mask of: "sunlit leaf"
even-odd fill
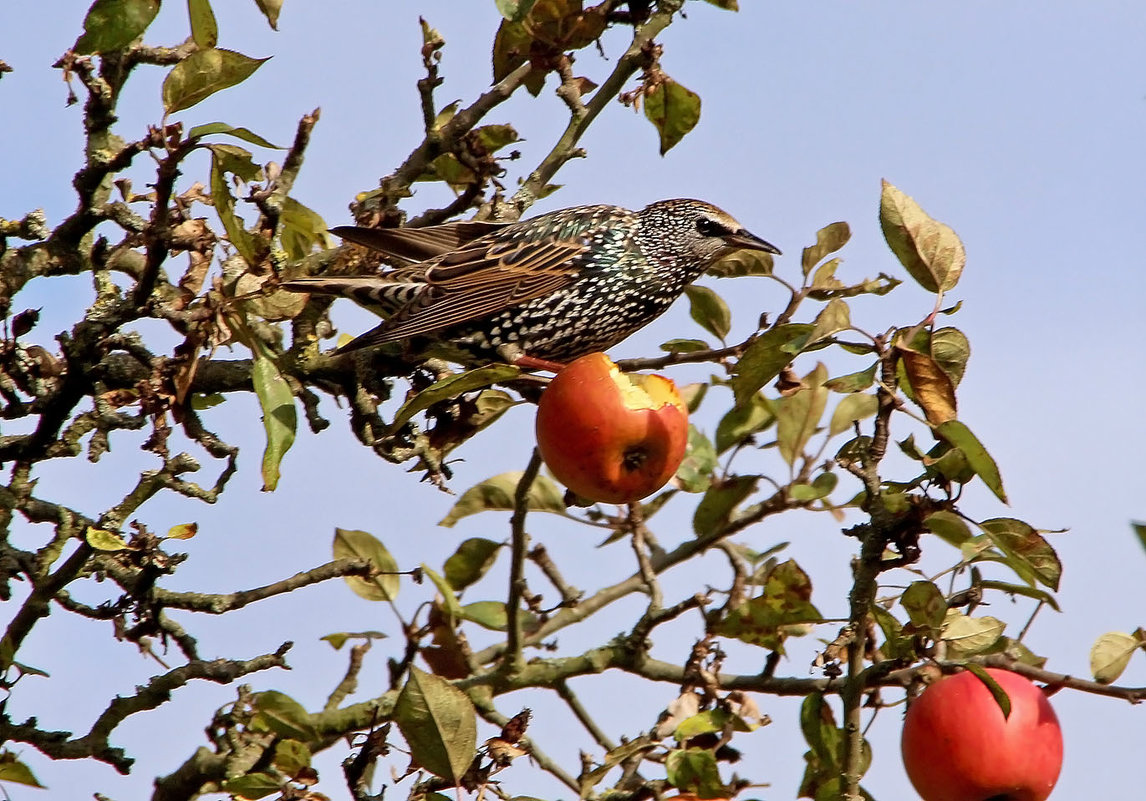
[[[972,535],[970,528],[962,518],[951,512],[941,510],[931,514],[922,521],[925,528],[938,536],[946,542],[956,547],[960,547],[963,543],[971,539]]]
[[[515,492],[522,475],[522,471],[512,471],[493,477],[467,490],[454,505],[446,517],[439,521],[440,526],[451,527],[464,517],[484,511],[513,509]],[[534,480],[526,499],[527,508],[531,511],[544,511],[565,514],[565,506],[562,492],[552,480],[542,474]]]
[[[476,727],[476,714],[472,704],[465,694],[447,681],[411,666],[409,676],[395,703],[393,717],[409,746],[412,762],[456,786],[476,755],[477,736]]]
[[[384,544],[372,535],[364,531],[336,528],[333,541],[333,558],[338,559],[357,559],[369,561],[379,573],[369,578],[358,576],[345,576],[344,580],[357,595],[371,601],[391,601],[396,598],[400,588],[399,566]]]
[[[73,47],[74,52],[83,55],[114,52],[125,47],[146,31],[160,9],[160,0],[96,0],[89,9],[83,23],[84,31]]]
[[[310,766],[312,757],[311,751],[306,744],[294,739],[286,739],[277,743],[275,747],[273,762],[276,768],[288,775],[293,777],[302,769]]]
[[[951,290],[958,281],[966,261],[964,249],[960,239],[950,227],[933,219],[925,213],[913,199],[885,180],[882,184],[880,212],[880,224],[887,243],[910,275],[922,286],[932,292]]]
[[[198,531],[198,523],[191,522],[177,525],[170,528],[167,535],[168,539],[189,539],[195,536]]]
[[[300,703],[284,693],[272,690],[256,693],[252,698],[252,705],[256,712],[256,720],[251,724],[258,730],[270,731],[282,737],[305,741],[309,741],[315,737],[315,732],[308,712]]]
[[[202,49],[214,48],[218,40],[218,25],[209,0],[188,0],[188,7],[192,37],[196,45]]]
[[[438,381],[405,402],[396,413],[392,426],[398,428],[420,412],[441,401],[450,399],[471,391],[484,388],[496,383],[512,379],[520,375],[521,368],[506,364],[493,364],[487,366],[451,375]]]
[[[672,339],[660,345],[660,349],[672,353],[692,353],[704,351],[710,349],[710,345],[706,342],[702,340],[692,339]]]
[[[281,461],[294,442],[297,426],[297,413],[294,402],[294,397],[289,385],[272,360],[263,354],[261,348],[255,347],[251,373],[252,381],[263,415],[263,422],[266,435],[266,443],[262,463],[263,491],[274,491],[279,480]]]
[[[948,656],[953,659],[961,659],[981,654],[995,644],[1005,629],[1005,623],[993,617],[987,616],[975,618],[966,616],[953,609],[948,610],[942,631],[942,638],[947,644]]]
[[[498,601],[479,601],[464,605],[460,609],[460,617],[494,631],[506,631],[508,624],[508,616],[505,603]]]
[[[162,95],[165,112],[169,114],[192,107],[213,94],[242,82],[255,72],[269,58],[255,59],[234,51],[218,48],[212,48],[196,51],[175,65],[164,81]]]
[[[830,436],[835,436],[852,428],[855,422],[875,415],[878,408],[878,400],[875,395],[860,393],[846,395],[838,404],[832,414],[829,430]]]
[[[911,389],[910,396],[923,409],[928,421],[935,426],[955,419],[957,414],[956,398],[953,384],[950,378],[931,356],[900,347],[899,351],[903,368]]]
[[[494,0],[499,11],[505,19],[513,21],[519,21],[525,17],[528,13],[535,0]]]
[[[817,431],[826,406],[828,391],[821,385],[826,378],[826,367],[820,362],[803,380],[805,387],[775,403],[777,423],[777,442],[781,456],[790,467],[795,464],[796,459],[803,456],[807,443]]]
[[[1090,669],[1096,681],[1105,684],[1113,683],[1125,670],[1134,651],[1142,647],[1143,643],[1131,635],[1120,632],[1110,632],[1100,636],[1090,651]]]
[[[273,30],[277,30],[277,23],[284,0],[255,0],[256,4],[267,20],[269,25]]]
[[[827,497],[834,490],[838,483],[838,476],[831,472],[822,472],[815,477],[811,484],[792,484],[789,489],[789,496],[791,500],[801,502],[808,502]]]
[[[0,783],[7,782],[38,788],[47,789],[38,780],[28,766],[18,759],[15,753],[5,750],[0,756]]]
[[[89,526],[85,531],[85,540],[91,547],[97,550],[113,552],[126,549],[128,544],[118,533]]]
[[[802,269],[805,276],[829,254],[839,250],[847,243],[851,236],[850,228],[846,222],[834,222],[817,231],[817,242],[813,245],[803,249],[801,263]]]

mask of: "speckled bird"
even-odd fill
[[[613,346],[661,315],[712,263],[735,250],[746,249],[779,255],[779,249],[749,232],[730,215],[709,203],[688,199],[658,201],[636,212],[610,205],[575,206],[513,223],[459,222],[424,228],[334,228],[333,234],[408,263],[404,266],[371,276],[302,278],[284,282],[282,288],[299,292],[343,295],[387,314],[382,324],[338,349],[343,352],[411,338],[447,343],[479,360],[504,360],[528,366],[562,362]]]

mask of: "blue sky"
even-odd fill
[[[976,517],[1014,515],[1045,529],[1071,529],[1052,540],[1065,564],[1061,615],[1041,614],[1028,639],[1054,670],[1086,675],[1088,649],[1100,633],[1142,626],[1145,557],[1128,523],[1146,516],[1140,400],[1146,385],[1140,310],[1146,287],[1138,236],[1145,211],[1146,7],[1136,2],[798,4],[745,1],[738,15],[695,1],[663,37],[665,72],[703,97],[701,125],[663,159],[648,121],[619,105],[608,108],[583,142],[589,158],[570,163],[555,179],[565,186],[535,210],[598,202],[637,207],[662,197],[693,196],[712,201],[785,251],[777,270],[797,275],[799,250],[828,222],[846,219],[854,230],[840,275],[854,279],[898,269],[877,228],[879,181],[888,178],[961,235],[969,256],[964,278],[951,296],[965,305],[951,321],[971,339],[973,354],[960,394],[960,416],[987,445],[1002,469],[1012,507],[971,491],[965,508]],[[222,46],[273,58],[249,82],[177,116],[189,125],[220,119],[287,143],[301,114],[323,109],[295,194],[333,225],[348,222],[347,203],[396,166],[418,140],[419,13],[447,39],[438,101],[469,100],[489,84],[488,51],[499,18],[492,2],[286,3],[278,34],[267,30],[251,3],[218,4]],[[225,591],[272,581],[327,560],[333,526],[366,529],[383,538],[404,565],[440,563],[466,536],[507,537],[506,520],[490,514],[438,529],[451,500],[354,445],[334,404],[324,406],[335,425],[319,438],[304,432],[286,460],[279,492],[258,494],[261,425],[252,399],[232,398],[208,420],[225,439],[246,446],[238,476],[215,508],[167,497],[145,507],[140,518],[156,531],[192,519],[202,526],[174,586]],[[0,216],[11,219],[40,206],[54,225],[74,207],[70,179],[80,163],[80,108],[66,109],[60,74],[49,67],[79,32],[86,3],[12,4],[0,11],[0,57],[16,70],[0,80]],[[255,688],[278,688],[318,707],[343,671],[344,657],[316,638],[333,631],[394,628],[386,612],[331,583],[283,603],[252,607],[228,620],[193,621],[207,655],[248,655],[275,648],[287,627],[296,640],[293,672],[251,677]],[[52,672],[53,680],[24,679],[8,708],[16,719],[36,713],[46,727],[84,731],[113,692],[128,693],[156,669],[97,625],[75,626],[58,612],[36,631],[21,659]],[[49,791],[15,790],[19,798],[141,797],[155,774],[171,771],[202,742],[203,713],[233,698],[231,688],[193,686],[166,708],[127,723],[114,739],[140,758],[138,774],[123,779],[101,765],[50,764],[29,749],[24,754]],[[1140,708],[1096,697],[1061,692],[1053,699],[1066,731],[1066,765],[1054,798],[1119,797],[1132,785],[1123,766],[1137,764],[1146,723]],[[790,539],[790,552],[812,575],[821,611],[843,614],[850,544],[830,520],[804,514],[767,523],[746,537],[755,548]],[[772,782],[756,798],[792,799],[803,767],[794,702],[760,698],[774,724],[744,740],[746,773]],[[95,515],[133,483],[136,444],[127,438],[98,465],[62,463],[45,467],[38,491]],[[624,544],[597,551],[594,534],[547,520],[533,520],[533,534],[563,561],[581,587],[632,571]],[[672,697],[672,689],[614,681],[574,683],[613,736],[638,734]],[[454,488],[525,465],[532,442],[532,413],[517,409],[482,444],[464,448]],[[565,121],[551,84],[540,98],[515,98],[489,121],[512,121],[526,141],[511,181],[538,162]],[[914,798],[898,759],[898,711],[887,710],[870,730],[876,761],[864,784],[879,800]],[[90,288],[79,281],[33,283],[16,308],[44,306],[45,341],[90,301]],[[930,310],[931,296],[907,283],[888,298],[855,303],[852,320],[871,329],[915,322]],[[502,711],[534,706],[538,744],[572,766],[582,742],[564,731],[576,725],[543,698],[506,698]],[[735,338],[782,298],[763,278],[709,283],[732,302]],[[158,69],[141,69],[122,104],[122,134],[136,137],[160,116]],[[700,336],[683,304],[614,351],[616,356],[647,354],[671,336]],[[187,33],[183,4],[170,3],[147,37],[152,43],[176,43]],[[567,798],[522,764],[504,775],[515,794]],[[603,629],[562,633],[561,645],[571,651],[609,636],[627,620],[620,611]],[[690,506],[659,522],[662,541],[686,538]],[[590,49],[578,54],[576,72],[599,79],[611,66]],[[383,642],[363,683],[362,698],[384,685]],[[691,640],[673,642],[665,633],[656,643],[661,657],[679,662]],[[816,643],[808,642],[780,670],[803,676]],[[323,761],[324,791],[338,798],[337,756]],[[1021,626],[1026,610],[997,599],[993,613]],[[1122,683],[1146,686],[1146,660],[1139,653]],[[372,324],[366,315],[342,308],[337,319],[350,331]],[[426,187],[408,205],[415,211],[443,199]],[[934,565],[951,559],[940,543],[926,543]],[[27,547],[44,533],[25,526],[14,536]],[[610,60],[623,52],[621,36],[603,41]],[[206,181],[203,162],[184,177]],[[212,482],[218,466],[206,463],[202,480]],[[413,609],[420,589],[404,588]],[[86,600],[106,598],[97,584]]]

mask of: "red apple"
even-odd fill
[[[540,399],[536,422],[537,441],[542,457],[556,478],[576,494],[596,502],[627,503],[643,498],[665,485],[680,466],[688,442],[688,413],[672,381],[659,375],[625,374],[603,353],[593,353],[572,361],[553,378]]]
[[[907,710],[902,735],[902,755],[909,778],[924,801],[1043,801],[1049,796],[1059,776],[1063,755],[1062,730],[1045,693],[1025,678],[1009,671],[987,668],[987,673],[1000,685],[1011,701],[1010,717],[1006,719],[987,686],[968,670],[941,679],[926,689]]]

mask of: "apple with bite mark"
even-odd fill
[[[539,452],[554,476],[576,494],[591,501],[621,504],[642,499],[665,485],[674,474],[684,457],[688,438],[688,411],[672,381],[660,375],[623,374],[605,353],[592,353],[574,360],[556,374],[543,393],[538,406],[536,429]]]

